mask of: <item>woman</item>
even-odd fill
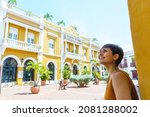
[[[132,81],[127,73],[121,70],[119,70],[118,66],[121,61],[123,57],[123,50],[119,46],[112,44],[106,44],[100,49],[100,53],[99,57],[100,63],[104,65],[108,71],[109,73],[108,83],[107,85],[105,94],[104,99],[107,100],[138,100],[138,96],[134,85]]]

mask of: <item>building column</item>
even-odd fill
[[[97,60],[98,58],[98,50],[97,52]]]
[[[65,41],[65,53],[67,53],[67,41]]]
[[[9,38],[8,37],[8,26],[9,22],[6,22],[6,26],[5,35],[5,39]]]
[[[65,56],[65,54],[64,54],[66,50],[67,53],[66,48],[66,41],[65,44],[65,49],[64,46],[64,35],[65,34],[61,33],[61,41],[60,45],[61,51],[61,62],[60,71],[61,71],[60,75],[60,79],[63,79],[62,72],[64,64],[65,60],[64,62]]]
[[[39,53],[38,54],[38,61],[41,62],[43,61],[43,57],[42,53],[43,51],[43,47],[44,35],[44,31],[41,31],[39,37],[39,44],[41,47],[41,49]]]
[[[0,93],[1,95],[1,90],[2,78],[2,66],[0,62]],[[1,59],[0,58],[0,60],[1,60]]]
[[[4,39],[4,33],[5,25],[3,24],[5,24],[3,20],[4,16],[5,18],[6,13],[2,11],[0,11],[0,27],[1,25],[0,32],[0,45],[2,42],[3,37]]]
[[[17,77],[17,84],[20,86],[22,86],[23,82],[23,66],[18,66]]]
[[[75,44],[73,44],[73,52],[75,55]]]
[[[91,54],[91,38],[90,40],[90,48],[89,49],[90,53],[89,57],[90,55],[90,61],[92,57]]]
[[[25,43],[27,43],[27,38],[28,28],[26,28],[25,31]]]

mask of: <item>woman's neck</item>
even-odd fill
[[[118,70],[119,70],[119,68],[113,65],[109,65],[111,66],[106,66],[107,69],[110,75],[114,72]]]

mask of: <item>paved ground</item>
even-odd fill
[[[40,89],[40,93],[38,94],[32,94],[30,91],[30,86],[17,86],[2,88],[1,94],[0,96],[0,100],[99,100],[103,99],[104,92],[107,84],[101,83],[98,85],[93,85],[92,82],[86,87],[80,88],[78,87],[74,84],[73,83],[69,84],[68,85],[66,90],[58,90],[59,86],[58,84],[50,84],[45,86],[41,86]]]
[[[68,85],[66,90],[58,90],[59,88],[59,84],[50,84],[45,86],[41,86],[40,89],[40,93],[38,94],[32,94],[30,90],[30,86],[17,86],[2,88],[1,94],[0,96],[0,100],[102,100],[103,98],[106,86],[107,85],[103,82],[102,82],[98,85],[93,85],[92,82],[86,87],[80,88],[78,87],[74,84],[73,83],[69,84]],[[139,95],[138,86],[137,88],[138,82],[137,80],[133,80],[133,81],[136,86]]]

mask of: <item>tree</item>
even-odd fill
[[[78,28],[74,26],[73,25],[74,30],[78,31]]]
[[[44,16],[45,19],[49,21],[52,21],[53,17],[50,13],[46,13]]]
[[[17,0],[9,0],[8,2],[8,6],[16,6],[17,4]]]
[[[65,26],[65,22],[62,20],[61,20],[57,22],[58,25],[62,25]]]
[[[40,76],[40,70],[41,72],[42,66],[43,66],[41,62],[35,63],[33,61],[29,61],[27,64],[27,68],[25,68],[29,71],[31,69],[35,70]],[[37,81],[37,83],[35,78],[34,80],[34,86],[36,87],[38,85],[39,79],[38,77]]]
[[[93,42],[97,42],[98,41],[97,38],[93,38],[92,40]]]

